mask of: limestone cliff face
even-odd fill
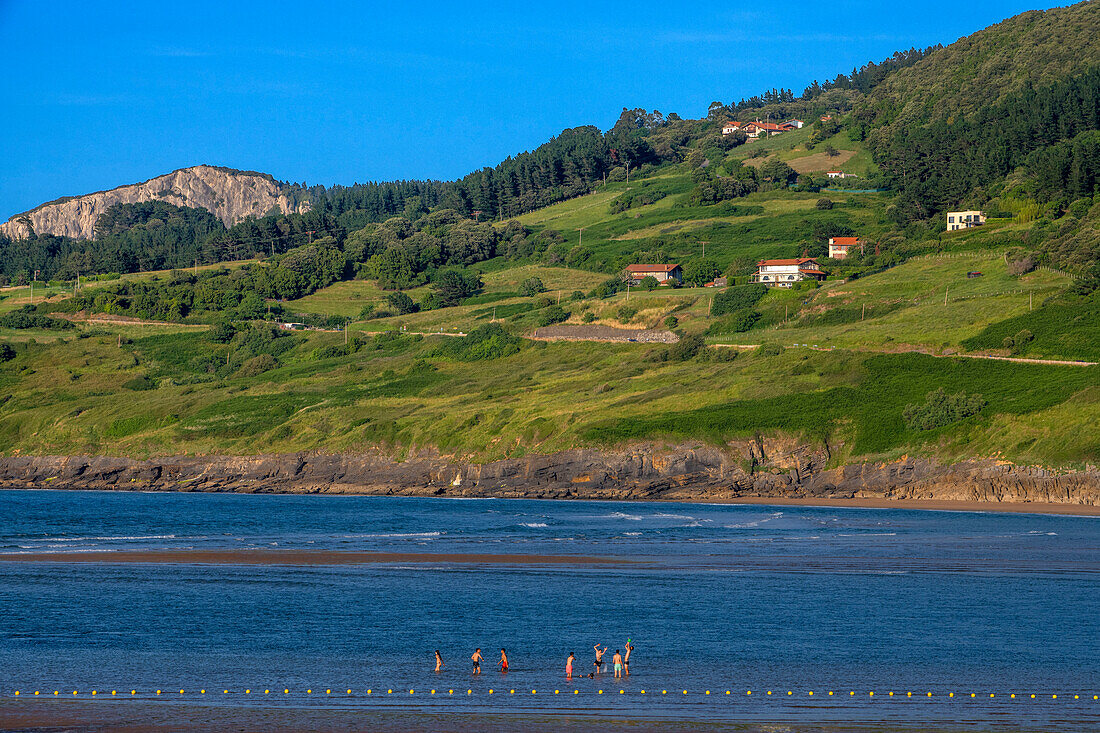
[[[73,197],[42,205],[31,211],[14,216],[0,227],[0,232],[12,238],[25,238],[30,235],[23,220],[28,220],[35,234],[50,234],[85,239],[93,238],[96,219],[109,207],[118,203],[126,204],[160,200],[177,206],[203,208],[213,213],[228,227],[250,216],[261,217],[274,207],[283,213],[300,213],[309,209],[308,204],[301,204],[297,209],[282,191],[279,183],[262,175],[206,165],[200,165],[175,171],[140,183],[123,186],[111,190]]]

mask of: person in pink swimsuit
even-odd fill
[[[567,660],[566,668],[566,672],[567,678],[572,678],[573,668],[573,664],[575,657],[575,653],[570,653],[570,654]]]

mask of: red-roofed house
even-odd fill
[[[763,260],[758,263],[758,272],[752,276],[752,281],[764,284],[769,287],[779,287],[790,288],[797,282],[808,279],[812,279],[820,281],[825,279],[826,275],[814,258],[797,258],[793,259],[783,259]]]
[[[722,132],[723,135],[727,135],[735,133],[741,129],[742,123],[738,122],[726,122],[723,127]]]
[[[634,264],[626,267],[625,272],[632,285],[638,285],[646,276],[652,276],[662,285],[666,285],[673,281],[677,283],[682,283],[683,276],[681,267],[677,264]]]
[[[829,257],[835,259],[843,259],[847,257],[851,249],[858,248],[861,255],[864,251],[864,243],[857,237],[833,237],[828,240],[829,248]]]

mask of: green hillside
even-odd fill
[[[722,443],[762,433],[829,446],[834,464],[920,454],[944,460],[985,457],[1062,467],[1096,463],[1100,367],[1054,363],[1100,360],[1100,141],[1100,119],[1088,115],[1088,95],[1100,89],[1100,72],[1091,69],[1097,10],[1084,5],[1020,16],[944,48],[903,54],[827,85],[716,108],[702,121],[626,109],[614,129],[575,128],[536,150],[457,182],[386,184],[297,193],[317,203],[310,216],[267,217],[191,242],[214,259],[253,253],[247,242],[268,242],[253,258],[186,269],[113,274],[73,289],[71,280],[38,285],[33,305],[26,286],[0,289],[0,453],[95,453],[132,455],[381,449],[394,455],[425,448],[480,461],[582,447],[605,448],[643,439]],[[827,279],[769,291],[749,283],[758,259],[815,256]],[[53,245],[57,267],[100,246],[159,250],[166,242],[124,227],[106,239]],[[785,119],[798,112],[808,125],[755,141],[720,132],[727,119]],[[685,286],[626,285],[623,269],[639,262],[680,264]],[[966,204],[990,214],[982,227],[946,233],[942,210]],[[828,238],[855,236],[864,244],[842,261],[828,258]],[[46,241],[7,243],[26,263]],[[658,332],[661,343],[599,340],[635,338],[642,329]],[[983,87],[992,90],[984,107],[969,103]],[[138,210],[113,212],[119,222],[142,217]],[[728,287],[700,287],[722,275]],[[834,181],[830,169],[856,176]]]

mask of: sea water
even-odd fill
[[[991,726],[1009,723],[1065,731],[1100,725],[1100,603],[1100,519],[1090,517],[901,510],[615,502],[43,491],[0,491],[0,554],[79,553],[121,550],[299,550],[530,555],[529,563],[408,562],[338,565],[0,563],[0,697],[22,690],[176,691],[206,689],[205,705],[325,705],[331,689],[342,706],[417,708],[438,711],[569,711],[625,716],[782,722],[865,721]],[[628,677],[615,681],[610,671],[591,679],[594,643],[621,650],[629,637],[635,647]],[[548,564],[537,557],[579,555],[627,562]],[[485,657],[480,678],[472,676],[469,657],[478,646]],[[495,670],[503,646],[512,665],[506,676]],[[564,678],[566,656],[576,653],[574,680]],[[433,673],[436,648],[447,662],[441,674]]]

